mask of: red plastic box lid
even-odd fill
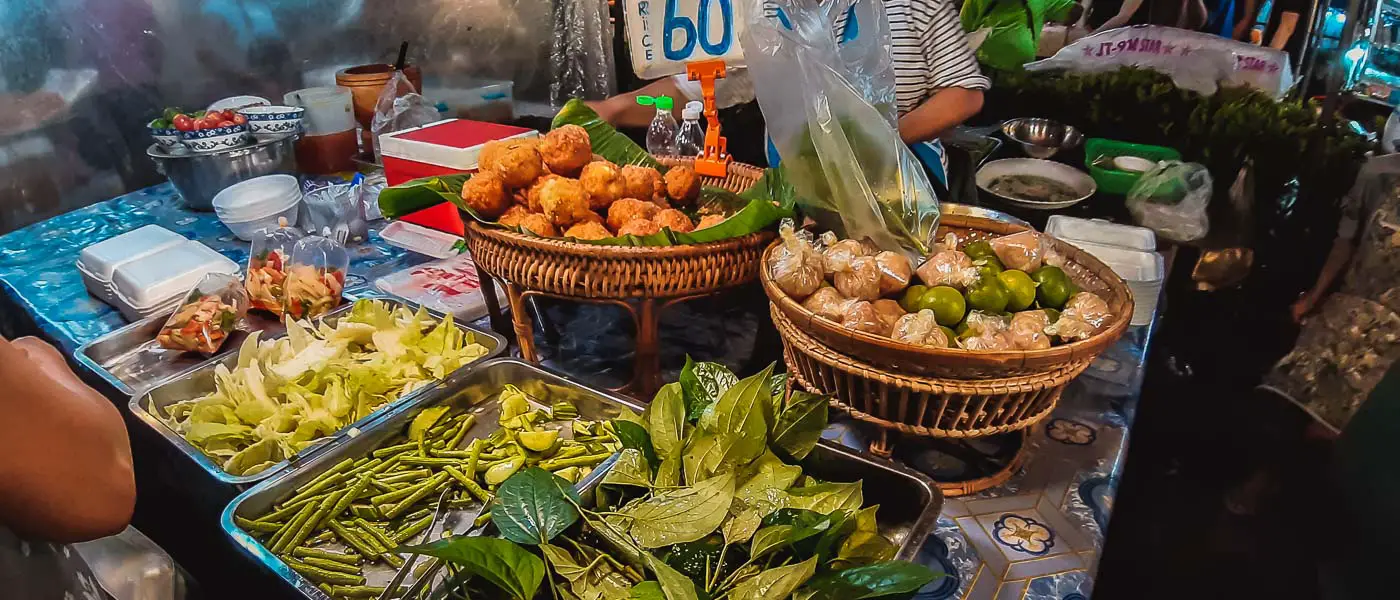
[[[460,119],[450,119],[410,129],[380,136],[381,155],[466,171],[476,169],[480,149],[486,143],[494,140],[538,137],[538,133],[533,129]]]

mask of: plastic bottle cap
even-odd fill
[[[672,98],[667,96],[659,96],[654,99],[656,108],[663,111],[669,111],[673,109],[674,104]]]
[[[683,120],[698,120],[701,116],[703,112],[703,108],[688,105],[683,111]]]
[[[638,95],[635,100],[638,105],[645,106],[654,106],[656,102],[656,98],[650,96],[642,95]]]
[[[693,100],[686,103],[685,110],[689,110],[693,108],[698,113],[703,113],[704,106],[704,102],[698,101]]]

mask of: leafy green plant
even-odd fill
[[[894,597],[911,593],[940,576],[922,565],[893,560],[897,547],[878,533],[877,506],[865,506],[860,482],[818,482],[782,457],[796,461],[810,453],[826,423],[826,397],[785,392],[786,377],[772,375],[772,367],[742,380],[721,365],[687,361],[680,382],[663,387],[644,414],[620,417],[610,423],[625,447],[595,493],[599,500],[590,506],[559,478],[535,466],[516,474],[502,483],[491,519],[505,539],[484,544],[481,538],[454,538],[409,549],[442,558],[469,576],[455,585],[468,587],[471,597],[528,600],[547,582],[552,598],[572,600],[766,600]],[[507,547],[493,563],[481,556],[482,550]],[[603,494],[611,487],[628,488],[629,494]],[[521,573],[503,573],[505,565],[520,565]]]

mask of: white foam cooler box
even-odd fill
[[[506,139],[525,139],[538,137],[538,132],[532,129],[463,119],[450,119],[418,127],[380,136],[380,149],[388,185],[393,186],[418,178],[464,173],[476,171],[481,149],[487,142]]]

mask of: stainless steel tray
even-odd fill
[[[235,476],[228,473],[206,455],[164,424],[150,412],[151,407],[161,411],[172,403],[190,399],[208,393],[214,389],[214,370],[220,363],[230,368],[237,364],[237,352],[228,352],[165,379],[130,401],[129,408],[139,419],[171,443],[213,477],[222,482],[241,486],[265,479],[290,465],[306,461],[350,430],[362,428],[380,416],[400,406],[412,403],[431,388],[431,384],[412,391],[368,416],[350,425],[300,454],[254,475]],[[487,354],[478,360],[463,366],[458,371],[468,370],[502,353],[508,347],[505,339],[493,332],[481,330],[459,321],[453,321],[458,328],[475,336],[476,341],[487,348]],[[352,309],[354,303],[349,303],[319,317],[334,326],[338,319]],[[374,298],[395,306],[406,306],[416,310],[418,305],[409,301],[392,298]],[[429,314],[436,319],[442,319],[444,314],[429,309]],[[268,336],[263,339],[273,339],[286,335],[284,331],[276,336]]]
[[[308,598],[323,600],[328,597],[310,581],[297,574],[249,534],[234,524],[234,516],[252,519],[268,512],[277,501],[291,496],[296,489],[345,459],[363,457],[410,422],[420,409],[446,402],[477,406],[478,420],[464,444],[495,431],[498,408],[494,398],[504,384],[515,384],[534,397],[548,403],[568,401],[577,405],[581,418],[598,420],[615,417],[623,406],[639,412],[644,408],[634,401],[574,382],[548,369],[509,358],[499,358],[452,375],[410,403],[400,404],[362,428],[358,436],[341,438],[323,452],[243,492],[227,506],[220,521],[225,532],[251,556]],[[862,481],[867,505],[881,505],[878,515],[882,534],[897,545],[899,560],[913,560],[935,527],[944,497],[932,480],[913,470],[822,440],[802,464],[806,473],[827,481]],[[385,585],[394,573],[386,567],[364,570],[369,585]],[[585,494],[607,469],[600,468],[577,486]]]
[[[75,358],[126,396],[133,396],[155,384],[212,359],[199,354],[161,348],[155,341],[156,335],[169,317],[170,312],[127,325],[79,347]],[[250,312],[241,328],[231,335],[215,358],[235,351],[251,331],[263,331],[264,336],[277,335],[285,330],[282,323],[269,315]]]
[[[623,407],[639,412],[643,408],[624,398],[574,383],[558,375],[515,359],[496,359],[450,376],[410,402],[399,404],[364,426],[355,437],[343,437],[314,457],[242,493],[225,508],[221,519],[222,527],[235,543],[293,587],[309,598],[323,599],[329,597],[313,583],[294,571],[234,522],[234,516],[252,519],[267,513],[276,502],[291,496],[294,490],[345,459],[365,457],[389,438],[401,432],[421,409],[442,404],[470,407],[478,419],[463,441],[463,446],[498,429],[499,392],[505,384],[513,384],[545,404],[568,401],[577,407],[581,418],[587,420],[608,420],[620,415]],[[376,563],[363,568],[369,586],[385,586],[394,575],[394,570]],[[606,466],[601,466],[576,486],[582,493],[588,492],[606,472]]]

